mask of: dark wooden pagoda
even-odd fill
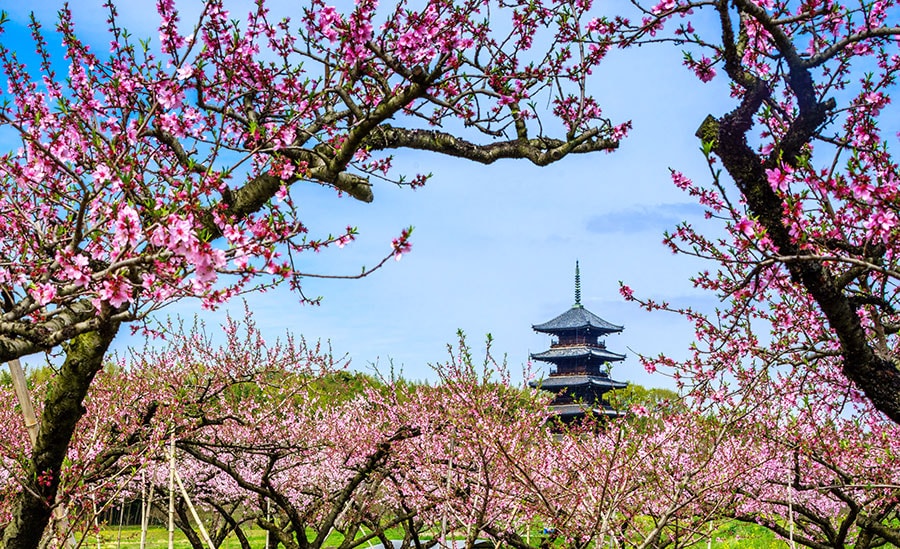
[[[624,360],[625,356],[608,350],[602,338],[608,334],[621,332],[623,327],[610,323],[587,310],[581,303],[580,272],[576,261],[575,290],[575,303],[569,310],[549,321],[531,327],[537,332],[550,334],[555,337],[549,350],[531,355],[532,359],[551,363],[550,374],[542,380],[529,385],[557,394],[551,404],[551,409],[561,421],[567,423],[579,420],[589,412],[595,416],[618,416],[619,414],[604,397],[608,391],[627,387],[627,383],[611,379],[607,372],[609,364]]]

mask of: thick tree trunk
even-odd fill
[[[722,33],[722,52],[725,70],[732,82],[743,89],[740,106],[719,119],[709,115],[697,132],[697,136],[716,154],[742,194],[751,213],[765,229],[784,261],[794,283],[805,290],[815,300],[841,345],[843,373],[861,389],[876,407],[900,425],[900,369],[892,357],[879,355],[869,340],[860,320],[856,305],[845,290],[846,283],[822,262],[792,240],[783,213],[783,204],[768,182],[765,170],[776,168],[783,163],[797,167],[800,157],[836,110],[836,100],[818,97],[810,65],[802,63],[803,57],[782,27],[757,5],[747,0],[721,0],[717,3]],[[755,76],[753,70],[745,66],[741,54],[740,36],[735,34],[735,22],[738,21],[742,33],[747,18],[755,19],[772,35],[774,44],[789,71],[789,89],[796,101],[797,113],[790,121],[785,132],[766,156],[759,154],[748,145],[747,135],[754,125],[754,118],[772,93],[766,80]]]
[[[709,115],[696,134],[716,154],[742,194],[751,213],[765,229],[781,256],[791,259],[785,263],[794,283],[801,287],[813,297],[841,344],[844,374],[862,390],[875,406],[894,421],[900,424],[900,369],[889,357],[879,356],[871,345],[853,302],[847,294],[839,277],[792,239],[783,214],[783,204],[768,182],[765,170],[777,168],[783,163],[796,167],[807,145],[811,143],[836,108],[836,100],[817,97],[812,72],[800,62],[801,56],[782,29],[754,4],[745,0],[735,0],[718,4],[721,21],[725,69],[732,81],[744,90],[740,105],[719,119]],[[765,80],[756,77],[743,65],[730,11],[731,6],[737,7],[741,17],[754,17],[773,35],[777,48],[784,57],[789,73],[790,90],[797,102],[797,113],[771,152],[762,157],[748,145],[747,135],[754,125],[754,117],[773,92]]]
[[[747,144],[746,133],[751,126],[752,117],[769,92],[762,84],[758,89],[748,91],[740,107],[718,120],[709,116],[696,134],[703,140],[712,144],[712,149],[720,159],[744,197],[751,212],[764,227],[781,255],[796,259],[786,264],[794,282],[803,287],[815,300],[841,343],[843,359],[843,373],[861,389],[875,406],[895,422],[900,424],[900,370],[889,359],[878,356],[871,346],[856,310],[850,299],[836,282],[836,276],[828,271],[822,262],[813,257],[803,260],[809,254],[792,241],[783,217],[782,203],[769,184],[764,169],[776,167],[776,154],[762,160]],[[814,131],[825,118],[827,110],[824,106],[807,119],[799,117],[782,143],[782,150],[787,156],[780,159],[786,163],[795,163],[800,146],[785,147],[784,143],[789,138],[804,143],[810,142]],[[800,138],[795,133],[805,136]]]
[[[50,519],[59,484],[61,467],[77,422],[85,412],[82,402],[95,375],[103,366],[103,358],[118,329],[117,324],[98,331],[85,333],[77,336],[64,346],[66,357],[61,369],[50,385],[41,416],[38,437],[32,452],[31,461],[22,482],[23,486],[14,504],[12,521],[3,532],[3,546],[7,549],[37,549],[43,533]]]

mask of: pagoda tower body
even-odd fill
[[[551,409],[559,419],[566,423],[578,420],[589,412],[595,416],[618,416],[619,414],[603,396],[611,390],[625,388],[627,383],[611,379],[607,372],[608,364],[624,360],[625,356],[608,350],[602,338],[608,334],[621,332],[623,327],[610,323],[587,310],[581,303],[580,275],[578,263],[576,261],[575,294],[575,303],[569,310],[549,321],[531,327],[537,332],[549,334],[554,337],[550,349],[540,353],[532,354],[530,358],[552,364],[549,376],[538,382],[531,382],[529,385],[557,394],[551,404]]]

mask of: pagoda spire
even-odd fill
[[[579,262],[580,261],[576,260],[575,279],[575,303],[574,307],[578,308],[582,308],[581,299],[581,294],[580,273]]]

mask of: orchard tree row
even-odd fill
[[[877,547],[900,542],[897,507],[900,502],[900,428],[866,404],[852,404],[841,390],[826,395],[836,404],[827,411],[810,401],[799,383],[782,398],[727,406],[694,394],[693,410],[677,399],[639,400],[632,395],[624,418],[599,420],[566,429],[555,425],[548,408],[549,394],[512,386],[508,369],[489,356],[476,361],[463,339],[439,368],[441,383],[424,385],[389,379],[361,383],[339,398],[321,389],[346,376],[330,355],[299,340],[266,344],[250,321],[226,325],[227,343],[217,347],[199,326],[186,333],[172,329],[166,346],[150,348],[99,373],[63,468],[56,504],[66,509],[66,521],[55,522],[57,540],[96,535],[100,517],[125,503],[145,502],[164,523],[168,516],[172,469],[176,472],[211,539],[217,546],[230,534],[248,548],[248,529],[263,528],[286,549],[320,549],[333,532],[343,535],[342,549],[401,539],[407,547],[426,548],[455,539],[458,547],[472,548],[479,539],[523,549],[543,547],[685,547],[706,539],[727,520],[759,523],[782,537],[811,548]],[[1,494],[15,493],[28,467],[28,440],[9,388],[4,386]],[[177,483],[173,519],[196,549],[207,546]],[[4,497],[0,524],[10,523],[14,498]]]
[[[77,468],[84,467],[84,487],[121,480],[120,467],[149,472],[165,438],[175,435],[178,458],[250,492],[280,515],[278,525],[322,519],[328,528],[366,506],[362,497],[394,482],[392,520],[407,514],[444,525],[515,539],[516,518],[554,512],[553,531],[579,541],[619,527],[620,537],[657,544],[677,516],[681,533],[688,517],[762,513],[735,501],[696,507],[715,487],[756,478],[710,460],[756,444],[758,460],[731,461],[745,465],[791,459],[736,494],[773,507],[761,521],[780,527],[786,498],[797,537],[819,528],[830,538],[889,539],[886,493],[897,479],[867,479],[869,454],[891,464],[891,422],[900,422],[900,369],[897,364],[898,184],[890,101],[900,68],[898,10],[894,0],[663,0],[652,6],[636,0],[631,14],[596,15],[589,1],[403,1],[381,6],[370,0],[339,7],[312,0],[287,19],[273,17],[262,0],[248,13],[230,13],[222,0],[206,0],[195,19],[182,20],[173,0],[158,0],[159,34],[149,41],[121,27],[114,2],[107,2],[108,39],[101,48],[82,39],[66,7],[50,30],[32,20],[33,53],[0,37],[0,60],[4,77],[0,130],[10,149],[0,157],[0,361],[42,352],[61,353],[61,364],[40,394],[40,425],[34,445],[9,437],[9,514],[2,540],[8,549],[36,548],[54,507],[75,505]],[[227,410],[231,393],[226,362],[204,360],[172,370],[172,393],[116,428],[118,445],[80,446],[107,421],[88,412],[91,403],[119,394],[93,386],[119,330],[144,328],[143,320],[177,300],[192,298],[211,308],[239,294],[286,281],[301,299],[309,252],[346,245],[357,234],[351,223],[342,234],[313,234],[290,197],[293,185],[321,185],[358,200],[371,201],[376,180],[417,187],[427,181],[426,174],[397,174],[390,155],[405,149],[481,162],[520,158],[542,166],[571,155],[615,150],[631,124],[606,119],[590,88],[611,47],[680,48],[699,82],[726,79],[733,108],[697,121],[696,142],[711,166],[707,181],[696,182],[673,170],[672,180],[707,208],[711,228],[679,225],[666,240],[675,250],[709,258],[712,266],[694,280],[725,303],[713,317],[682,309],[698,330],[691,360],[645,357],[647,369],[669,369],[690,397],[681,413],[657,423],[659,441],[628,450],[641,436],[548,439],[531,457],[535,465],[578,464],[580,443],[613,453],[561,478],[535,473],[528,459],[508,457],[539,442],[483,443],[476,459],[455,456],[453,429],[402,416],[429,410],[424,391],[405,396],[405,407],[339,407],[347,418],[369,413],[359,432],[330,432],[328,411],[277,395],[284,385],[258,379],[259,405]],[[326,465],[319,447],[302,445],[327,439],[359,441],[332,478],[342,495],[320,516],[297,505],[322,489],[281,484],[280,472],[301,463]],[[298,405],[297,429],[306,440],[284,441],[222,449],[225,434],[243,424],[281,432],[282,408],[267,410],[269,399]],[[447,445],[443,493],[427,468],[409,448],[433,443],[428,452]],[[490,500],[515,490],[531,490],[521,509],[503,519]],[[656,498],[643,497],[629,479],[658,463]],[[399,228],[384,260],[410,250],[410,232]],[[677,465],[655,449],[696,440]],[[412,472],[400,478],[389,475],[389,460],[409,460]],[[622,293],[654,310],[670,305],[645,300],[625,285]],[[577,488],[581,498],[575,503],[554,499]],[[472,497],[471,507],[451,507],[452,497]],[[452,485],[462,470],[473,475],[469,485]],[[645,506],[630,512],[617,506],[628,499]],[[499,410],[468,403],[470,415]],[[555,459],[556,450],[576,453],[570,460]],[[374,421],[389,409],[399,417]],[[860,459],[841,461],[855,447]],[[0,15],[0,34],[10,24]]]

